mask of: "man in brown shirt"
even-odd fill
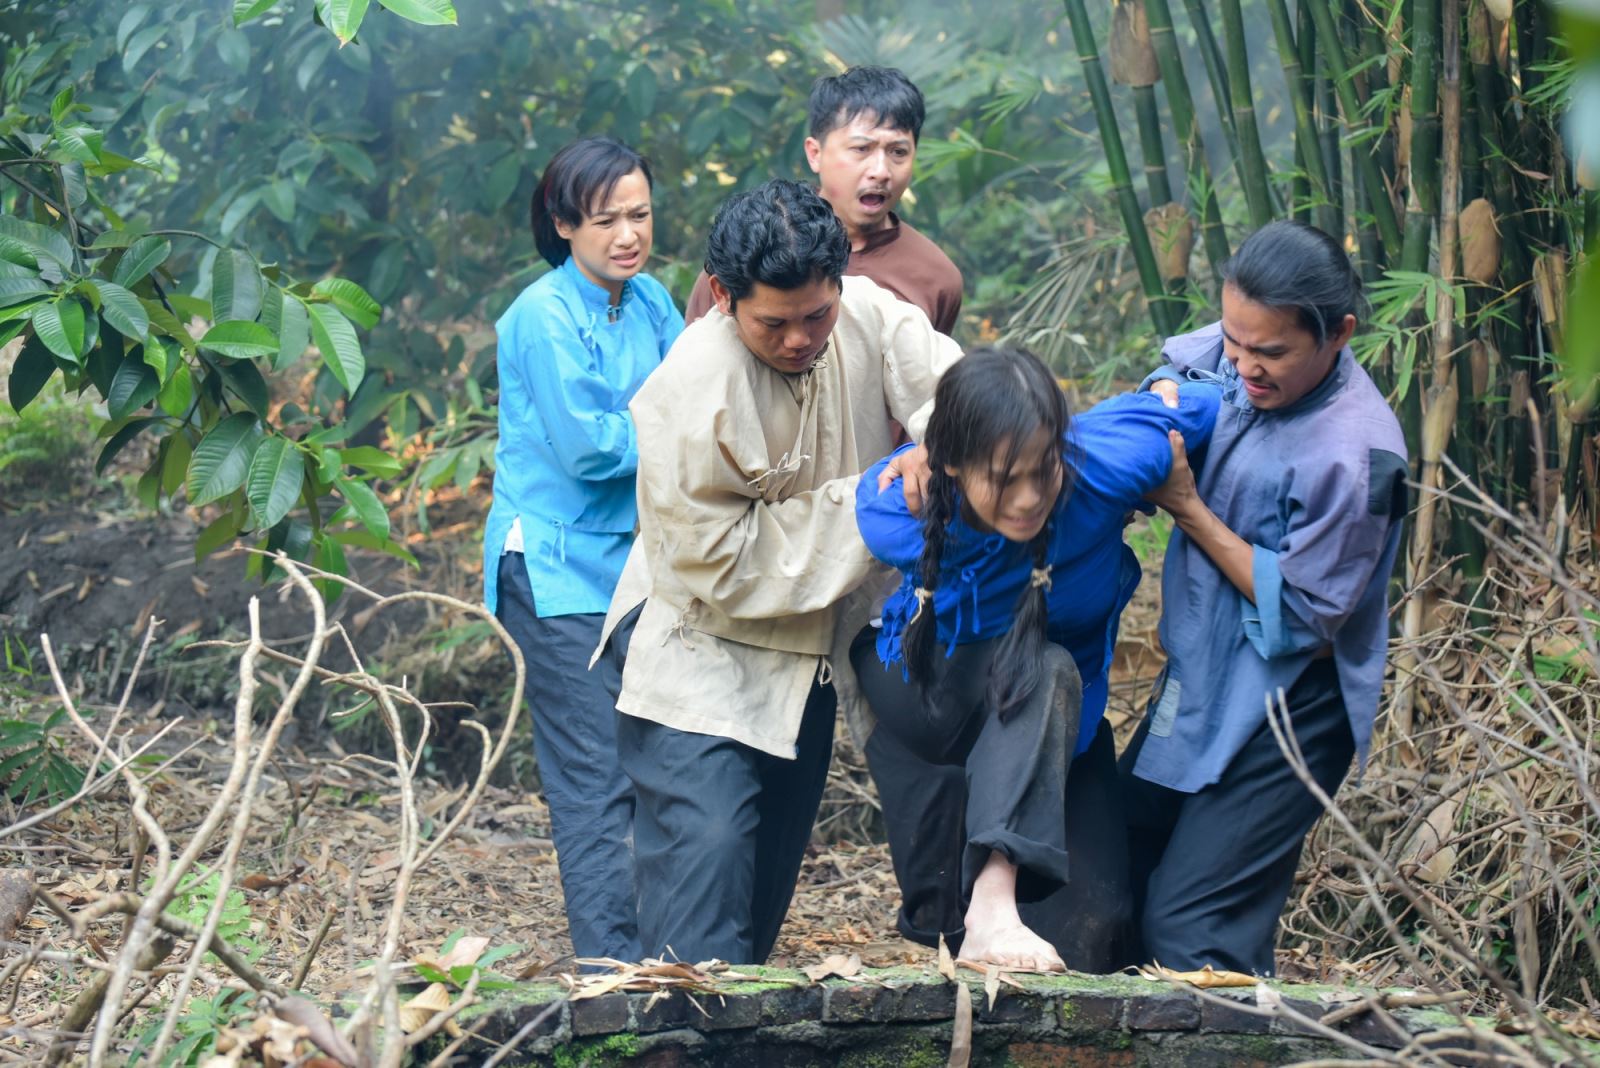
[[[952,334],[962,301],[962,277],[958,268],[936,244],[901,220],[893,211],[909,184],[925,110],[922,93],[900,70],[880,67],[854,67],[839,75],[818,79],[809,101],[809,133],[805,145],[808,163],[818,178],[819,190],[845,226],[851,247],[846,276],[865,276],[900,299],[920,307],[940,333]],[[686,321],[693,322],[715,306],[706,273],[700,273],[687,305]]]

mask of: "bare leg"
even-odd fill
[[[999,852],[992,852],[975,882],[965,918],[965,937],[962,947],[962,959],[1013,968],[1043,971],[1064,971],[1065,967],[1060,957],[1050,944],[1022,922],[1017,908],[1016,895],[1017,867]]]

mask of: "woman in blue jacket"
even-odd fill
[[[880,474],[917,463],[909,445],[867,472],[858,486],[857,522],[870,551],[905,574],[883,609],[881,630],[865,629],[852,648],[852,663],[878,723],[866,750],[879,791],[903,899],[899,929],[911,939],[934,945],[941,934],[968,958],[1018,967],[1106,970],[1120,965],[1118,941],[1128,910],[1126,849],[1111,734],[1103,715],[1118,619],[1141,575],[1137,561],[1121,539],[1125,516],[1167,478],[1173,459],[1167,433],[1177,429],[1191,449],[1204,446],[1217,412],[1219,392],[1209,385],[1184,385],[1175,408],[1149,392],[1110,399],[1070,421],[1062,391],[1042,361],[1021,350],[985,349],[970,353],[942,376],[926,436],[927,494],[920,516],[908,509],[902,480],[880,487]],[[966,787],[943,771],[963,767]]]
[[[631,840],[634,798],[617,762],[614,707],[620,686],[619,666],[609,658],[587,667],[632,540],[635,523],[636,434],[627,404],[682,330],[683,319],[662,284],[642,272],[652,245],[651,171],[645,158],[611,138],[590,137],[557,151],[532,196],[531,217],[536,246],[553,268],[522,292],[498,321],[499,429],[493,499],[485,530],[485,600],[517,642],[523,655],[540,778],[549,807],[574,950],[578,956],[638,960]]]

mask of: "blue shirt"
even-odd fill
[[[1197,493],[1224,525],[1253,546],[1254,605],[1242,595],[1205,553],[1180,531],[1173,532],[1164,561],[1160,637],[1169,660],[1159,698],[1152,704],[1150,730],[1134,769],[1139,777],[1188,793],[1217,781],[1251,736],[1265,724],[1267,696],[1289,690],[1319,652],[1331,648],[1357,752],[1365,762],[1382,685],[1388,640],[1387,591],[1406,508],[1406,452],[1402,432],[1388,404],[1347,347],[1340,352],[1328,377],[1302,399],[1281,410],[1258,410],[1251,404],[1222,348],[1220,323],[1169,340],[1163,353],[1169,365],[1151,377],[1212,380],[1223,385],[1223,403],[1204,462],[1196,468]]]
[[[627,404],[682,330],[684,321],[662,284],[641,273],[624,284],[618,318],[610,322],[607,290],[584,277],[571,258],[527,287],[498,321],[499,429],[492,502],[484,536],[485,604],[496,610],[498,563],[514,520],[520,518],[526,567],[538,617],[605,612],[628,553],[636,523],[635,474],[638,462],[636,431]]]
[[[1121,538],[1126,514],[1166,479],[1172,463],[1168,430],[1179,429],[1190,451],[1202,451],[1218,412],[1219,390],[1209,385],[1187,384],[1180,387],[1180,406],[1173,410],[1150,392],[1113,397],[1078,416],[1071,423],[1065,457],[1071,466],[1071,490],[1059,498],[1052,516],[1046,560],[1051,568],[1047,637],[1072,653],[1084,685],[1077,753],[1088,749],[1106,707],[1109,673],[1120,615],[1142,576],[1137,559]],[[1019,597],[1028,586],[1033,565],[1027,545],[973,529],[958,513],[948,526],[933,600],[939,641],[947,647],[997,637],[1011,630]],[[878,558],[904,572],[903,581],[884,606],[877,652],[885,665],[903,662],[902,635],[916,609],[915,590],[924,542],[921,519],[908,513],[901,480],[879,493],[876,480],[887,458],[863,475],[857,487],[857,523],[867,547]]]

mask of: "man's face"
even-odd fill
[[[825,349],[839,315],[841,286],[829,278],[818,279],[792,290],[779,289],[757,282],[751,292],[733,305],[728,292],[714,274],[710,280],[711,290],[719,308],[734,319],[739,339],[763,363],[784,374],[799,374],[808,370]]]
[[[863,236],[888,224],[890,211],[896,206],[911,181],[916,149],[911,131],[882,126],[878,115],[865,111],[827,134],[820,143],[809,136],[804,144],[809,165],[818,178],[821,193],[845,225],[856,248]]]
[[[1326,378],[1357,325],[1354,316],[1347,315],[1331,337],[1319,345],[1315,336],[1300,323],[1298,313],[1292,308],[1268,306],[1249,299],[1230,283],[1222,287],[1222,325],[1224,355],[1236,368],[1252,406],[1260,410],[1288,408],[1312,391]]]

